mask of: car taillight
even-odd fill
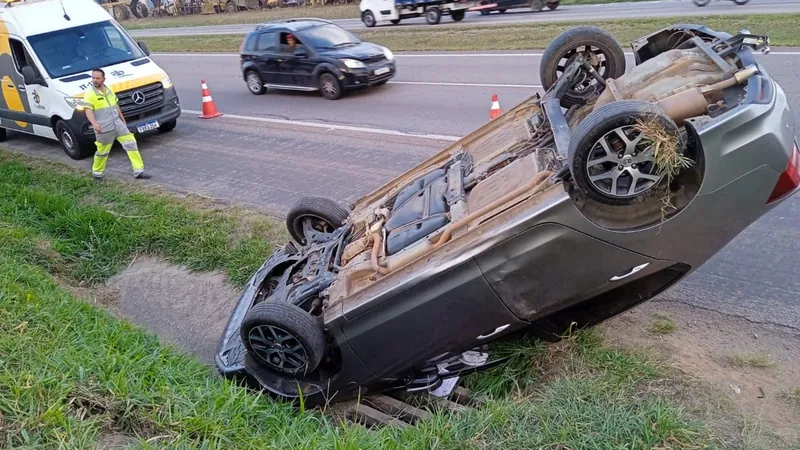
[[[800,184],[800,148],[799,148],[796,140],[793,141],[792,153],[786,169],[780,176],[778,181],[774,189],[767,202],[767,204],[774,202],[783,198],[788,194],[795,190]]]

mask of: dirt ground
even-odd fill
[[[651,388],[664,390],[695,411],[704,410],[708,413],[697,417],[738,443],[729,448],[757,449],[800,448],[800,335],[797,331],[756,324],[735,316],[728,316],[667,300],[653,300],[600,326],[610,345],[633,350],[643,349],[675,369],[679,379],[700,385],[705,395],[695,395],[699,391],[673,379]],[[202,362],[211,364],[219,337],[238,298],[238,291],[227,284],[224,275],[217,273],[197,274],[150,257],[138,257],[129,267],[111,280],[105,288],[97,290],[79,290],[75,293],[155,333],[164,342],[196,356]]]
[[[610,344],[624,348],[648,350],[658,358],[692,378],[710,383],[715,393],[720,394],[735,405],[742,418],[741,439],[750,445],[745,448],[800,448],[791,446],[800,444],[800,344],[800,335],[796,331],[752,323],[739,317],[725,315],[669,301],[653,300],[600,326]],[[780,447],[765,446],[769,442]]]

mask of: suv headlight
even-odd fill
[[[352,59],[342,59],[341,61],[349,68],[353,69],[358,68],[364,68],[366,67],[364,63],[360,61]]]
[[[169,76],[167,75],[165,75],[161,82],[164,89],[168,89],[169,88],[173,85]]]
[[[385,47],[384,48],[384,54],[387,60],[392,61],[394,58],[393,52],[389,49]]]
[[[80,98],[70,97],[65,97],[65,100],[68,105],[74,109],[80,111],[85,110],[88,105],[84,100]]]

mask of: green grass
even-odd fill
[[[670,318],[665,316],[661,314],[654,314],[654,319],[650,326],[650,332],[657,334],[671,334],[677,330],[677,326]]]
[[[331,20],[342,19],[358,19],[360,15],[358,2],[347,5],[319,6],[307,6],[300,8],[278,8],[270,10],[243,12],[232,14],[199,15],[137,19],[121,22],[127,30],[142,29],[201,26],[212,25],[249,24],[261,23],[266,21],[298,17],[314,17]],[[562,0],[561,5],[565,6],[583,4],[596,4],[615,3],[620,0]],[[510,11],[525,11],[523,9]],[[644,0],[632,0],[636,1],[646,1]]]
[[[774,364],[767,355],[755,354],[735,353],[731,356],[731,360],[734,365],[742,367],[768,368],[773,366]]]
[[[394,51],[427,51],[524,50],[545,48],[557,34],[577,24],[560,22],[502,26],[496,26],[401,29],[390,28],[355,32],[361,39],[387,46]],[[800,22],[800,14],[773,15],[677,17],[665,19],[630,19],[614,21],[590,21],[583,23],[601,27],[614,35],[626,49],[630,41],[664,27],[683,22],[700,23],[719,31],[735,33],[746,27],[755,33],[769,34],[772,46],[800,46],[800,35],[796,33],[796,24]],[[215,35],[211,36],[148,37],[142,38],[153,52],[237,52],[243,39],[242,35]]]
[[[136,251],[156,254],[198,270],[223,269],[239,285],[274,247],[278,224],[270,218],[198,204],[156,192],[142,192],[131,183],[92,184],[87,172],[0,151],[0,322],[0,448],[51,449],[92,449],[97,443],[124,438],[135,440],[136,448],[274,449],[400,449],[544,448],[639,449],[705,448],[715,442],[714,434],[669,393],[653,388],[665,379],[660,366],[645,356],[609,349],[595,332],[582,332],[555,346],[545,346],[534,340],[519,340],[504,344],[499,350],[513,356],[512,363],[467,380],[467,386],[489,399],[486,407],[454,415],[439,413],[414,428],[370,430],[334,422],[319,411],[300,411],[256,395],[219,378],[210,369],[171,348],[160,345],[156,337],[76,297],[68,283],[100,283],[129,263]]]

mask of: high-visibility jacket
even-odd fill
[[[90,90],[88,90],[84,96],[84,102],[88,108],[92,109],[94,113],[95,119],[98,124],[104,130],[111,130],[115,128],[116,123],[119,118],[117,111],[117,107],[118,101],[117,97],[113,91],[106,86],[106,94],[100,92],[93,84]]]

